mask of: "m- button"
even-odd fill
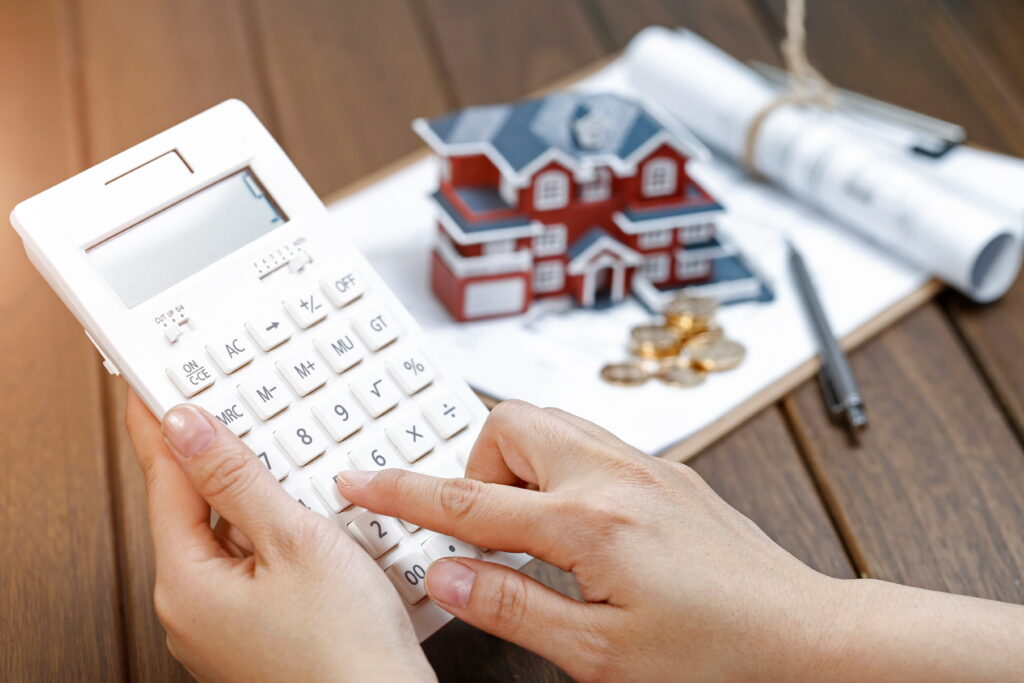
[[[214,384],[215,379],[209,367],[199,353],[182,356],[180,361],[166,369],[167,374],[181,392],[185,398],[191,398],[210,386]]]

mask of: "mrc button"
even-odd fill
[[[214,377],[209,364],[200,353],[192,353],[181,356],[179,361],[166,369],[167,374],[177,387],[185,398],[190,398],[214,384]]]

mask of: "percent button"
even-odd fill
[[[403,390],[409,395],[415,394],[431,383],[436,376],[433,368],[422,353],[406,345],[395,350],[388,364],[389,370]]]

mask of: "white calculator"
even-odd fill
[[[378,563],[406,602],[421,641],[451,618],[427,598],[422,580],[431,561],[450,556],[480,557],[518,568],[528,556],[489,551],[351,505],[337,493],[334,477],[340,470],[399,467],[446,477],[460,476],[487,411],[461,378],[436,361],[419,326],[347,237],[288,157],[245,104],[230,99],[18,205],[10,216],[31,260],[82,324],[111,374],[122,374],[157,417],[185,400],[202,406],[245,441],[295,500],[347,530]]]

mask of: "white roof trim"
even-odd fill
[[[623,212],[615,212],[612,217],[614,223],[624,232],[628,234],[637,234],[667,229],[673,229],[706,222],[716,219],[724,214],[724,209],[719,208],[681,215],[670,216],[656,219],[644,220],[637,222],[631,221]]]
[[[412,128],[436,153],[445,156],[458,156],[480,154],[487,156],[512,185],[522,188],[528,184],[534,173],[547,164],[556,161],[569,169],[577,178],[585,177],[590,168],[597,166],[610,166],[621,176],[634,173],[638,164],[652,151],[662,144],[670,145],[686,158],[708,159],[711,153],[690,134],[681,135],[671,129],[678,129],[679,125],[670,127],[659,117],[653,116],[665,129],[657,133],[625,158],[612,154],[587,155],[583,160],[578,160],[556,147],[551,146],[517,172],[489,141],[466,143],[448,143],[437,136],[425,118],[418,118],[413,121]]]
[[[430,199],[435,208],[436,217],[449,236],[460,245],[472,245],[533,236],[542,233],[544,226],[538,221],[532,220],[528,223],[474,233],[465,233],[444,207],[433,198]]]
[[[466,257],[459,254],[450,243],[442,239],[437,242],[436,247],[437,253],[453,273],[460,278],[481,277],[485,276],[528,272],[532,267],[533,261],[531,253],[527,250],[523,250],[472,257]]]
[[[587,263],[595,254],[607,250],[619,255],[621,259],[631,266],[639,265],[643,260],[642,256],[617,240],[608,235],[604,235],[570,260],[567,266],[567,272],[573,275],[577,275],[585,271]]]

